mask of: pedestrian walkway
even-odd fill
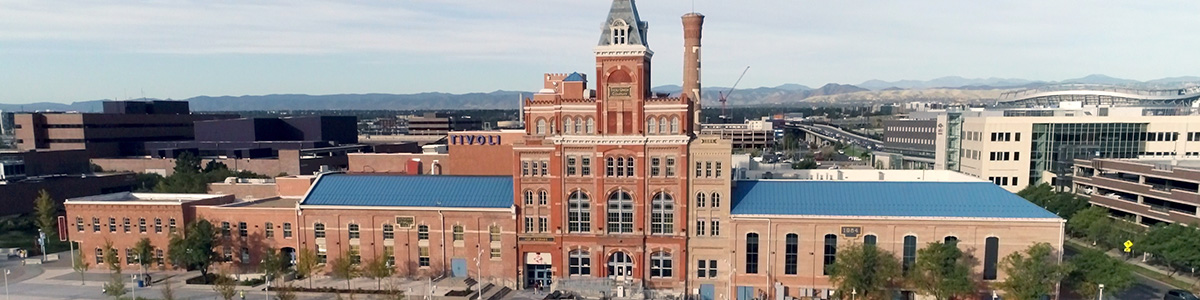
[[[1133,265],[1138,266],[1156,273],[1171,277],[1181,281],[1190,283],[1187,288],[1195,287],[1200,279],[1193,273],[1175,272],[1174,274],[1169,270],[1163,267],[1147,263],[1142,261],[1143,257],[1130,257],[1125,253],[1115,249],[1104,252],[1108,256],[1119,259]],[[1091,246],[1089,242],[1072,238],[1068,238],[1069,242],[1092,249],[1097,249]],[[1173,285],[1169,283],[1167,285]]]

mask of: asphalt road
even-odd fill
[[[1136,281],[1134,285],[1128,289],[1119,293],[1114,294],[1110,293],[1106,293],[1104,299],[1123,300],[1141,300],[1162,299],[1166,292],[1174,287],[1150,278],[1134,273]],[[1064,253],[1065,255],[1064,259],[1076,254],[1068,247]],[[1079,299],[1077,296],[1070,299]]]

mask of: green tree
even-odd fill
[[[218,259],[217,253],[214,249],[217,241],[217,229],[207,220],[201,219],[187,225],[186,231],[186,236],[172,235],[168,248],[168,257],[173,265],[183,267],[190,270],[194,269],[200,271],[207,281],[209,266]]]
[[[1093,206],[1078,212],[1067,221],[1067,230],[1077,236],[1083,237],[1095,244],[1102,242],[1105,234],[1109,233],[1112,229],[1112,221],[1106,208],[1097,206]]]
[[[908,275],[908,281],[912,287],[923,294],[929,295],[939,300],[946,300],[956,297],[969,297],[975,290],[975,284],[972,280],[971,270],[972,266],[972,259],[959,250],[955,244],[946,244],[939,242],[929,243],[925,248],[918,250],[917,258]]]
[[[38,195],[34,200],[36,216],[36,224],[39,229],[47,235],[47,242],[54,240],[54,238],[57,234],[57,222],[56,218],[58,213],[59,208],[57,203],[45,189],[39,191]]]
[[[144,274],[147,270],[149,265],[154,262],[154,257],[153,255],[155,247],[151,243],[150,239],[146,237],[142,237],[134,246],[133,250],[135,255],[136,255],[135,260],[142,268]]]
[[[1024,253],[1015,252],[1005,257],[1002,263],[1002,268],[1007,276],[1006,280],[996,285],[1005,292],[1005,298],[1019,300],[1036,300],[1045,295],[1052,295],[1058,283],[1070,273],[1070,265],[1061,264],[1055,255],[1053,247],[1046,243],[1037,243],[1027,248]]]
[[[106,238],[103,248],[103,257],[102,261],[104,262],[111,272],[120,272],[120,261],[117,254],[117,249],[115,249],[112,241],[107,239]]]
[[[377,280],[377,289],[381,289],[381,285],[382,279],[392,276],[395,272],[395,268],[393,266],[389,265],[386,258],[382,256],[377,256],[366,262],[363,268],[362,272],[365,277]]]
[[[289,283],[288,283],[280,287],[275,290],[275,295],[277,300],[297,300],[297,295],[295,294],[294,287]]]
[[[125,278],[118,267],[111,275],[110,281],[104,285],[104,292],[106,295],[114,297],[115,299],[119,299],[126,294],[126,287]]]
[[[278,279],[284,271],[286,265],[284,259],[280,253],[272,248],[268,247],[263,250],[263,256],[262,261],[259,265],[259,271],[264,273],[268,279]]]
[[[176,158],[175,165],[173,169],[173,174],[181,174],[198,173],[200,170],[200,166],[201,160],[190,152],[185,151]]]
[[[1172,223],[1167,225],[1161,224],[1151,228],[1141,242],[1134,243],[1146,252],[1154,254],[1157,259],[1166,264],[1174,272],[1181,267],[1195,267],[1200,266],[1200,244],[1200,233],[1195,224],[1185,226],[1178,223]]]
[[[295,266],[297,274],[308,280],[310,289],[312,285],[312,276],[316,273],[319,268],[319,264],[318,257],[314,250],[307,248],[301,248],[297,255],[297,261]]]
[[[73,255],[73,268],[80,276],[81,281],[81,285],[85,285],[85,273],[90,269],[90,265],[84,257],[81,250],[79,254]]]
[[[1132,286],[1135,279],[1129,265],[1118,259],[1111,257],[1100,251],[1089,249],[1083,249],[1068,260],[1073,270],[1068,276],[1066,281],[1068,286],[1086,299],[1095,299],[1098,295],[1098,284],[1104,284],[1107,293],[1116,294]]]
[[[336,258],[330,262],[331,273],[332,277],[346,280],[347,285],[347,289],[351,289],[350,281],[358,276],[358,267],[348,259],[352,252],[348,250],[345,254]]]
[[[213,281],[212,288],[222,299],[229,300],[233,299],[237,292],[236,288],[237,282],[222,269],[217,272],[216,277]]]
[[[891,289],[898,286],[902,277],[900,263],[894,254],[884,250],[879,249],[873,245],[855,244],[838,250],[835,262],[831,267],[830,279],[841,295],[849,294],[853,291],[857,292],[858,298],[870,300],[891,298]]]

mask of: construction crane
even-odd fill
[[[729,91],[721,92],[719,90],[719,100],[721,104],[721,114],[719,117],[722,123],[728,123],[729,118],[730,118],[727,114],[727,107],[726,109],[727,101],[727,97],[734,91],[736,87],[740,82],[750,67],[748,65],[743,71],[735,83],[727,90]]]

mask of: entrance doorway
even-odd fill
[[[452,277],[467,277],[467,263],[466,259],[459,258],[451,259],[452,269]]]
[[[526,289],[539,287],[549,288],[551,281],[551,265],[547,264],[526,264]]]
[[[290,247],[285,247],[280,249],[280,256],[285,259],[285,268],[292,266],[296,263],[296,252],[294,248]]]
[[[633,273],[633,262],[630,256],[624,252],[616,252],[609,256],[607,268],[609,278],[620,281],[624,281],[632,279]]]

